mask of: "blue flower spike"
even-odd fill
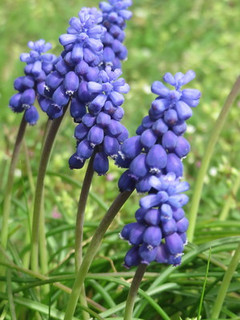
[[[126,254],[124,265],[128,268],[135,266],[141,263],[148,264],[154,261],[160,263],[171,264],[175,266],[180,264],[184,246],[187,242],[186,233],[188,226],[188,221],[182,208],[188,201],[188,197],[185,193],[189,188],[188,182],[181,181],[183,174],[183,165],[182,161],[190,151],[190,144],[183,136],[187,127],[185,121],[192,116],[192,108],[198,105],[201,94],[197,89],[182,89],[181,87],[189,82],[195,77],[195,73],[191,70],[184,74],[179,72],[175,76],[167,72],[163,78],[166,84],[156,80],[152,86],[152,92],[159,95],[152,103],[149,113],[142,121],[136,132],[136,136],[126,139],[121,146],[116,162],[119,166],[127,168],[119,180],[120,191],[136,189],[139,193],[149,193],[139,200],[140,207],[135,214],[137,222],[126,225],[121,233],[122,238],[129,241],[133,246]],[[169,89],[168,85],[174,86],[173,90]]]
[[[26,121],[30,125],[35,125],[39,117],[38,111],[34,105],[35,100],[39,98],[39,92],[44,86],[44,82],[47,76],[53,69],[53,65],[56,60],[55,55],[44,52],[48,51],[52,47],[50,43],[46,43],[42,38],[36,42],[30,41],[27,46],[31,49],[30,53],[22,53],[20,56],[20,60],[26,63],[24,70],[25,76],[18,77],[14,82],[14,88],[19,92],[12,96],[9,102],[9,107],[15,112],[19,113],[25,111],[24,117]]]

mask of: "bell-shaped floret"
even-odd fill
[[[165,149],[169,151],[173,151],[176,146],[178,142],[178,137],[170,130],[168,131],[163,135],[162,140],[162,144]]]
[[[149,209],[149,211],[148,209],[144,215],[144,219],[147,224],[150,225],[156,226],[159,225],[160,221],[161,221],[160,218],[160,213],[158,209]],[[138,209],[141,210],[146,210],[144,209]]]
[[[149,226],[145,231],[143,237],[143,242],[154,247],[159,245],[161,242],[162,238],[162,234],[161,230],[159,226]]]
[[[146,226],[142,224],[138,223],[137,222],[131,230],[129,236],[129,242],[133,245],[138,245],[142,243],[143,242],[143,238],[144,232],[146,228]]]
[[[178,101],[176,104],[176,109],[178,117],[178,118],[180,121],[184,121],[188,119],[192,116],[192,109],[183,101]]]
[[[132,178],[129,170],[126,170],[121,176],[118,182],[118,187],[121,192],[126,191],[130,191],[134,190],[136,182],[135,179]]]
[[[151,262],[155,260],[157,252],[157,247],[154,248],[150,245],[144,243],[139,249],[139,254],[141,258],[141,263],[145,264],[149,264]]]
[[[162,223],[162,229],[164,236],[169,235],[177,231],[177,228],[176,223],[174,219],[171,219],[167,220],[163,220]]]
[[[74,153],[69,159],[69,168],[72,169],[81,169],[84,165],[85,161],[80,159],[76,153]]]
[[[129,138],[124,141],[121,147],[121,153],[122,153],[124,157],[132,159],[136,157],[141,151],[142,147],[139,136],[135,136]]]
[[[77,147],[77,155],[78,155],[80,159],[86,159],[90,158],[93,153],[93,149],[89,141],[88,140],[84,140],[80,142]]]
[[[166,152],[161,145],[157,144],[153,146],[152,146],[150,150],[148,152],[146,158],[146,163],[148,167],[149,167],[151,172],[158,172],[162,169],[166,167],[167,163],[167,156]]]
[[[146,164],[146,155],[144,154],[140,154],[135,158],[133,159],[129,167],[131,173],[134,177],[139,178],[143,178],[148,172],[148,168]]]
[[[102,175],[106,174],[109,168],[109,162],[108,158],[104,152],[97,152],[94,159],[93,166],[94,170],[99,174],[97,175]]]
[[[74,92],[78,90],[79,84],[79,79],[75,72],[71,71],[65,75],[64,82],[63,84],[65,89],[65,93],[69,96],[71,96],[75,93]]]
[[[26,89],[22,94],[21,98],[21,102],[24,108],[26,105],[26,108],[33,104],[35,100],[36,96],[35,94],[35,90],[33,89]]]
[[[161,243],[157,248],[157,251],[155,261],[159,263],[168,263],[169,253],[166,249],[166,248],[165,244]]]
[[[184,217],[176,223],[177,227],[177,231],[180,233],[183,233],[187,231],[189,223],[187,218],[185,217]]]
[[[180,159],[173,153],[171,153],[167,155],[167,161],[166,170],[168,173],[172,172],[176,174],[176,177],[182,177],[183,175],[183,165]]]
[[[27,122],[31,125],[35,125],[37,122],[39,118],[39,115],[37,109],[33,106],[29,106],[31,107],[27,109],[24,116],[26,121]]]
[[[96,125],[94,125],[94,126],[90,128],[87,138],[88,138],[88,140],[93,147],[102,143],[104,138],[104,131],[100,126]]]
[[[150,148],[156,143],[157,137],[151,129],[146,129],[141,135],[141,136],[140,140],[143,146],[149,148]]]
[[[183,252],[183,248],[184,248],[183,242],[180,236],[176,232],[166,236],[165,238],[165,242],[167,250],[172,254],[175,255]]]
[[[105,136],[103,144],[104,151],[107,155],[113,157],[111,158],[116,158],[120,147],[118,140],[116,138],[109,136]]]
[[[130,267],[139,265],[141,261],[138,251],[139,251],[139,247],[137,246],[133,246],[127,253],[125,257],[124,264],[124,265],[126,268],[130,268]]]
[[[76,98],[72,98],[71,104],[70,107],[70,113],[72,117],[73,117],[75,122],[80,123],[82,121],[82,117],[86,114],[86,106]]]

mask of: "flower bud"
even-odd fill
[[[176,110],[178,115],[178,119],[181,121],[182,120],[184,121],[188,119],[192,116],[192,111],[190,107],[184,102],[182,101],[178,101],[176,104]]]
[[[97,175],[102,175],[106,174],[109,168],[109,162],[107,156],[103,153],[105,152],[97,152],[94,159],[93,166],[94,170],[99,174]]]
[[[166,170],[167,172],[171,172],[175,173],[177,177],[182,177],[183,175],[183,165],[181,161],[174,153],[171,153],[167,155],[167,161]]]
[[[183,249],[183,243],[181,238],[176,232],[169,235],[168,234],[165,238],[166,247],[169,252],[174,255],[179,254],[177,253],[182,253]]]
[[[135,181],[130,175],[130,171],[128,170],[127,169],[121,176],[118,182],[118,187],[121,192],[126,191],[130,191],[134,190],[136,182]]]
[[[146,158],[146,162],[147,166],[151,169],[149,170],[153,172],[158,172],[162,169],[166,167],[167,163],[167,155],[165,151],[161,145],[157,144],[156,143],[148,152]]]
[[[177,231],[177,228],[176,223],[174,219],[171,219],[167,220],[163,220],[162,223],[162,229],[164,236],[171,234]]]
[[[157,139],[156,135],[154,133],[151,129],[148,129],[144,131],[141,135],[141,136],[140,140],[143,146],[149,148],[151,148],[155,143]]]
[[[141,178],[145,176],[148,172],[148,169],[146,163],[146,155],[144,154],[139,154],[138,156],[133,159],[129,167],[130,171],[133,176],[137,178]]]
[[[81,160],[90,158],[93,152],[93,149],[88,140],[84,140],[80,142],[77,147],[77,154]]]
[[[21,98],[21,102],[24,108],[24,105],[29,106],[33,104],[35,100],[36,94],[35,96],[35,91],[32,89],[26,89],[22,94]]]
[[[77,140],[81,140],[85,138],[88,132],[88,128],[82,123],[78,124],[75,128],[75,130],[74,135]]]
[[[71,71],[65,75],[64,82],[63,84],[65,89],[65,93],[69,96],[71,96],[75,93],[74,92],[78,90],[79,84],[79,79],[75,72]]]
[[[25,113],[25,117],[24,115],[26,122],[27,122],[31,125],[35,125],[39,118],[39,115],[37,109],[33,106],[29,106],[31,107],[27,109]]]
[[[151,226],[147,228],[144,233],[143,238],[144,243],[148,244],[154,247],[159,245],[161,243],[162,237],[162,233],[160,227],[156,226]]]
[[[144,219],[147,224],[155,226],[159,225],[160,221],[160,213],[158,209],[149,209],[149,211],[148,209],[144,215]],[[139,210],[145,210],[141,208],[140,208]]]
[[[74,154],[70,157],[68,163],[69,161],[69,168],[72,169],[81,169],[84,165],[85,161],[80,159],[77,155],[76,153]]]
[[[149,264],[151,262],[155,260],[157,252],[157,247],[153,248],[151,247],[153,246],[144,243],[139,249],[139,254],[141,258],[141,263],[145,264]]]
[[[104,130],[97,125],[94,125],[89,131],[89,132],[87,137],[91,145],[96,146],[94,145],[98,145],[102,143],[104,138]]]
[[[178,221],[176,225],[177,225],[177,231],[180,233],[185,233],[187,231],[189,223],[187,218],[185,217],[182,218],[182,219]]]
[[[189,143],[184,137],[180,136],[179,138],[178,136],[177,144],[175,150],[174,150],[176,154],[179,158],[183,158],[184,157],[190,152],[190,145]]]
[[[142,147],[139,136],[133,136],[135,137],[130,137],[130,138],[124,141],[121,147],[121,152],[124,156],[124,157],[132,159],[136,157],[141,151]]]
[[[124,266],[127,268],[129,268],[133,266],[136,266],[140,264],[140,257],[138,251],[139,251],[139,247],[137,246],[133,246],[127,253],[125,257],[125,262]]]
[[[67,105],[68,101],[69,101],[69,97],[66,93],[64,88],[62,85],[60,86],[55,90],[53,94],[52,99],[54,102],[55,103],[60,106],[64,106]]]
[[[142,243],[143,242],[143,238],[144,232],[146,228],[146,226],[138,223],[137,222],[131,230],[129,236],[129,242],[133,245],[138,245]]]
[[[178,142],[178,137],[170,130],[165,133],[164,134],[162,138],[162,144],[165,149],[165,150],[172,151],[173,151],[176,146]]]

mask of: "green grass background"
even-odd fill
[[[127,24],[125,43],[129,51],[128,59],[123,65],[123,75],[132,88],[124,103],[125,115],[123,121],[132,136],[143,117],[147,114],[151,102],[155,97],[150,91],[151,82],[162,79],[163,74],[167,72],[185,72],[190,69],[196,72],[196,79],[189,85],[202,91],[201,103],[194,111],[194,116],[188,121],[189,127],[187,137],[191,143],[192,151],[184,161],[186,178],[193,187],[213,125],[234,82],[240,71],[240,2],[236,0],[197,0],[193,1],[165,0],[135,0],[132,8],[133,18]],[[76,16],[82,6],[97,6],[99,1],[28,0],[3,0],[0,6],[0,162],[0,187],[2,191],[0,201],[2,200],[7,170],[21,115],[14,114],[8,107],[9,98],[14,94],[13,83],[14,79],[23,74],[24,64],[18,60],[20,53],[28,51],[27,41],[43,38],[53,44],[53,52],[60,55],[61,49],[58,39],[60,34],[65,33],[70,17]],[[216,224],[223,205],[228,198],[240,168],[240,104],[239,97],[233,106],[215,150],[205,182],[199,211],[195,241],[196,245],[205,244],[212,240],[240,234],[239,193],[233,198],[227,224]],[[70,253],[74,239],[73,228],[79,191],[75,184],[82,181],[84,170],[71,172],[68,168],[68,158],[74,152],[75,144],[73,137],[74,124],[68,114],[58,136],[52,157],[46,182],[46,197],[45,206],[49,236],[48,243],[51,265],[54,269],[69,253],[69,259],[57,269],[58,273],[73,272],[73,260]],[[157,301],[173,319],[180,317],[196,316],[196,312],[207,262],[199,257],[180,271],[185,272],[185,278],[175,278],[178,287],[167,292],[167,296],[161,295],[156,297]],[[26,153],[22,152],[17,171],[10,225],[11,240],[21,260],[28,250],[23,236],[32,201],[32,194],[27,174]],[[119,272],[124,271],[121,264],[128,245],[118,239],[117,234],[123,225],[134,220],[134,213],[138,206],[139,195],[134,195],[114,223],[101,251],[101,255],[110,258],[111,262],[98,256],[92,268],[92,272],[112,272],[112,261]],[[99,177],[95,176],[92,190],[96,195],[98,200],[108,206],[117,194],[117,181],[121,172],[112,164],[108,176]],[[27,151],[34,180],[37,172],[42,138],[46,117],[43,113],[37,126],[28,128],[26,138]],[[231,293],[226,301],[224,317],[240,317],[239,298],[239,281],[235,280],[230,289]],[[85,241],[91,236],[93,227],[98,224],[104,212],[94,198],[90,198],[85,221],[92,222],[85,232]],[[219,278],[208,278],[207,293],[202,317],[208,317],[218,289]],[[118,287],[109,285],[109,291],[117,304],[124,300],[127,291],[122,292]],[[224,265],[228,265],[230,258],[230,249],[212,253]],[[107,307],[106,303],[92,283],[88,283],[88,294]],[[147,306],[141,315],[143,319],[161,319],[151,307]],[[153,272],[163,272],[167,267],[155,264],[148,269]],[[66,297],[54,298],[52,304],[61,309],[61,302],[65,303]],[[60,226],[70,228],[51,237],[51,230]],[[203,277],[187,279],[187,272],[201,272]],[[222,272],[222,269],[210,264],[210,272]],[[143,289],[148,289],[151,279],[143,283]],[[67,181],[59,173],[71,178],[74,182]],[[59,220],[54,218],[53,212],[60,214]],[[102,280],[101,284],[105,289],[106,283]]]

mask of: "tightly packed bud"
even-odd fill
[[[131,18],[132,14],[127,8],[132,5],[132,0],[109,0],[109,2],[101,2],[99,6],[103,13],[103,25],[107,31],[104,35],[102,39],[104,45],[103,58],[104,62],[108,64],[112,64],[114,68],[118,68],[122,66],[120,61],[126,59],[128,53],[126,47],[122,43],[125,38],[125,34],[123,30],[125,29],[126,25],[125,21]]]
[[[31,49],[30,53],[22,53],[19,59],[27,64],[24,69],[25,75],[17,78],[14,83],[14,88],[19,92],[14,95],[10,98],[9,104],[10,108],[15,112],[19,113],[25,111],[25,120],[31,125],[35,125],[39,117],[38,112],[34,105],[35,99],[38,94],[37,93],[43,85],[44,81],[46,77],[52,70],[56,57],[52,54],[43,54],[51,48],[51,43],[45,43],[45,40],[42,39],[35,42],[30,41],[27,46]]]
[[[154,261],[176,265],[180,264],[183,250],[186,240],[186,233],[188,226],[188,221],[185,217],[182,207],[188,202],[188,197],[183,193],[189,189],[188,183],[179,181],[183,175],[183,168],[182,159],[190,152],[190,146],[187,140],[182,136],[186,130],[186,120],[190,118],[192,114],[191,108],[198,105],[201,94],[197,89],[181,89],[181,87],[193,79],[196,73],[189,70],[186,74],[178,73],[174,76],[167,72],[163,78],[165,82],[175,87],[174,90],[170,90],[161,82],[157,81],[152,84],[152,92],[159,96],[153,101],[148,115],[143,120],[137,131],[137,136],[124,140],[116,162],[119,166],[127,168],[119,180],[119,189],[122,191],[135,189],[139,192],[148,192],[148,195],[140,199],[140,206],[135,215],[137,222],[124,227],[120,236],[134,246],[134,250],[130,249],[125,258],[125,266],[129,267],[143,263],[149,264]],[[130,258],[133,251],[134,258]]]
[[[67,30],[67,33],[60,36],[59,40],[64,48],[63,52],[54,65],[54,69],[46,79],[43,91],[39,92],[42,96],[39,102],[43,110],[46,111],[50,119],[54,119],[59,117],[63,114],[63,109],[70,101],[70,112],[76,123],[81,122],[82,118],[86,113],[86,105],[96,97],[96,94],[91,94],[88,89],[88,81],[97,81],[99,73],[99,65],[102,61],[103,51],[103,45],[101,38],[106,30],[100,23],[102,20],[102,16],[101,12],[94,8],[83,8],[76,17],[71,18],[69,22],[70,26]]]

